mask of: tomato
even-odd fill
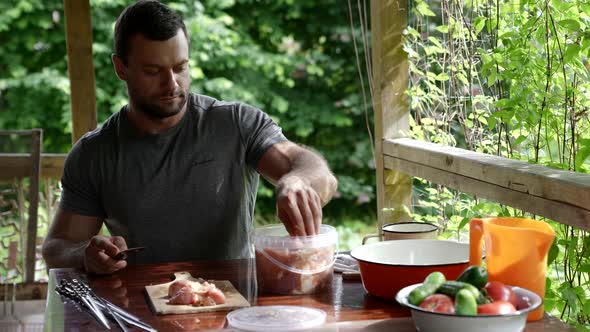
[[[507,301],[503,301],[495,301],[491,303],[479,305],[477,308],[477,314],[486,314],[490,315],[501,314],[506,314],[511,313],[516,311],[515,306],[511,303]]]
[[[523,296],[518,300],[518,302],[516,306],[517,310],[520,310],[528,308],[532,305],[532,301],[527,295]]]
[[[454,307],[454,303],[451,297],[443,294],[434,294],[425,298],[420,305],[421,308],[431,311],[442,313],[447,313],[452,314],[455,312]]]
[[[507,301],[511,303],[515,308],[518,307],[518,299],[511,287],[507,286],[501,282],[497,281],[491,281],[486,284],[484,288],[489,296],[495,301]]]

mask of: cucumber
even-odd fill
[[[477,265],[471,265],[464,270],[456,279],[456,281],[466,282],[473,285],[479,289],[484,287],[488,281],[488,275],[487,271],[484,267]]]
[[[464,315],[477,315],[477,305],[476,300],[473,294],[467,289],[462,289],[457,292],[455,299],[455,314]]]
[[[448,295],[452,297],[456,296],[459,291],[465,289],[472,293],[478,304],[484,304],[489,302],[484,295],[473,285],[465,282],[457,281],[450,280],[443,283],[435,292]]]
[[[446,280],[445,276],[440,272],[436,271],[429,274],[424,281],[423,284],[412,290],[408,296],[408,300],[410,304],[416,305],[420,305],[425,298],[435,293],[436,291]]]

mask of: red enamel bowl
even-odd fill
[[[438,271],[442,272],[448,280],[454,280],[469,264],[469,244],[445,240],[409,239],[411,240],[395,240],[378,242],[360,246],[351,251],[351,256],[358,261],[363,285],[368,293],[387,300],[394,300],[398,291],[407,286],[418,283],[422,283],[431,272]]]

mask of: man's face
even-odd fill
[[[137,34],[130,39],[130,45],[127,57],[127,65],[116,64],[117,72],[120,78],[126,81],[130,102],[133,107],[149,116],[162,119],[178,114],[186,105],[188,98],[190,80],[188,64],[188,58],[189,48],[187,39],[183,31],[179,29],[178,33],[173,37],[165,41],[156,41],[147,39],[143,35]]]

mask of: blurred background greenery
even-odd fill
[[[325,157],[339,180],[339,188],[336,198],[324,209],[325,222],[336,226],[353,225],[343,233],[350,234],[352,229],[373,231],[375,220],[375,173],[365,121],[359,76],[356,65],[348,8],[343,1],[287,0],[202,0],[179,0],[164,2],[183,15],[189,32],[191,45],[190,56],[192,91],[228,101],[236,100],[245,102],[262,109],[277,121],[288,138],[317,150]],[[63,4],[63,0],[13,0],[0,2],[0,129],[44,128],[43,152],[67,153],[71,146],[71,123]],[[110,59],[113,44],[112,31],[117,15],[131,2],[127,0],[90,0],[91,8],[98,118],[99,124],[127,102],[126,90],[115,74]],[[271,184],[262,182],[259,190],[256,214],[259,223],[273,222],[275,212],[274,193]],[[357,26],[354,31],[359,39],[362,33]],[[355,2],[354,13],[358,11]]]

